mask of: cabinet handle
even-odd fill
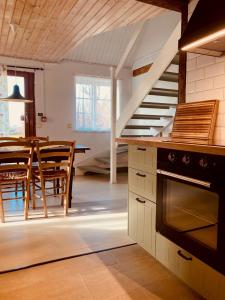
[[[144,148],[138,147],[137,150],[142,151],[146,151],[146,148]]]
[[[144,204],[146,201],[142,200],[138,198],[136,198],[136,202],[137,201],[140,203]]]
[[[192,257],[188,257],[183,254],[181,250],[178,250],[177,253],[179,256],[188,261],[192,261]]]
[[[146,177],[146,175],[144,174],[142,174],[138,172],[135,174],[140,177]]]

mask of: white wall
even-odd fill
[[[83,63],[65,62],[58,64],[44,64],[39,62],[35,62],[22,60],[17,60],[0,57],[0,63],[3,63],[24,66],[43,67],[45,71],[36,71],[35,90],[35,95],[36,113],[41,112],[47,115],[47,123],[41,123],[39,117],[36,118],[37,131],[37,135],[44,136],[48,135],[52,139],[62,139],[75,140],[79,143],[90,147],[92,149],[86,152],[85,156],[81,155],[76,156],[78,164],[82,160],[86,160],[107,150],[109,150],[110,142],[110,133],[90,132],[78,132],[74,130],[75,114],[75,94],[74,77],[77,75],[85,75],[110,78],[110,71],[109,66]],[[123,107],[125,102],[129,99],[131,88],[130,80],[131,82],[131,70],[127,69],[121,70],[120,80],[121,92],[119,92],[121,102],[118,106]]]
[[[138,68],[154,62],[160,51],[163,46],[168,39],[170,35],[180,20],[180,13],[170,11],[166,11],[166,12],[148,21],[145,26],[143,32],[138,40],[138,45],[135,51],[135,57],[133,66],[133,70]],[[147,75],[143,74],[133,78],[133,90],[135,90],[140,83],[145,77]]]
[[[188,53],[187,66],[187,91],[186,89],[187,102],[192,102],[205,100],[216,99],[220,100],[219,111],[216,127],[215,136],[215,142],[219,144],[225,144],[225,57],[219,58],[214,57]],[[198,0],[194,0],[189,7],[189,14],[190,16]]]

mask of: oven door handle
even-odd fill
[[[170,172],[159,169],[157,170],[157,174],[166,175],[164,176],[169,176],[169,177],[178,179],[188,182],[203,186],[209,188],[211,187],[211,183],[206,181],[204,181],[189,177],[185,176]]]

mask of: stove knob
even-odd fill
[[[183,156],[182,161],[186,166],[190,165],[191,163],[191,156],[188,154],[187,154]]]
[[[170,152],[168,155],[168,160],[172,163],[176,162],[177,158],[177,154],[174,152]]]
[[[199,162],[200,167],[202,167],[204,169],[208,167],[209,163],[208,164],[208,159],[206,158],[201,158]]]

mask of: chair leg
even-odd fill
[[[33,176],[32,181],[32,208],[35,209],[36,207],[36,201],[35,186],[35,179]]]
[[[44,215],[47,219],[48,216],[47,207],[46,199],[45,188],[45,180],[41,179],[41,186],[42,196],[44,211]]]
[[[15,196],[18,197],[18,183],[16,181],[15,186]]]
[[[68,178],[66,178],[66,196],[64,198],[64,214],[65,216],[68,215],[69,199],[69,189],[70,187]]]
[[[0,188],[0,219],[3,224],[5,222],[4,211],[3,205],[2,192]]]
[[[24,210],[25,220],[29,219],[28,218],[29,205],[30,199],[30,181],[26,181],[26,186],[25,201],[25,206]]]
[[[61,180],[61,187],[62,185],[61,191],[62,195],[61,196],[61,206],[65,205],[64,204],[64,202],[65,194],[64,196],[65,192],[65,181],[63,177]]]

